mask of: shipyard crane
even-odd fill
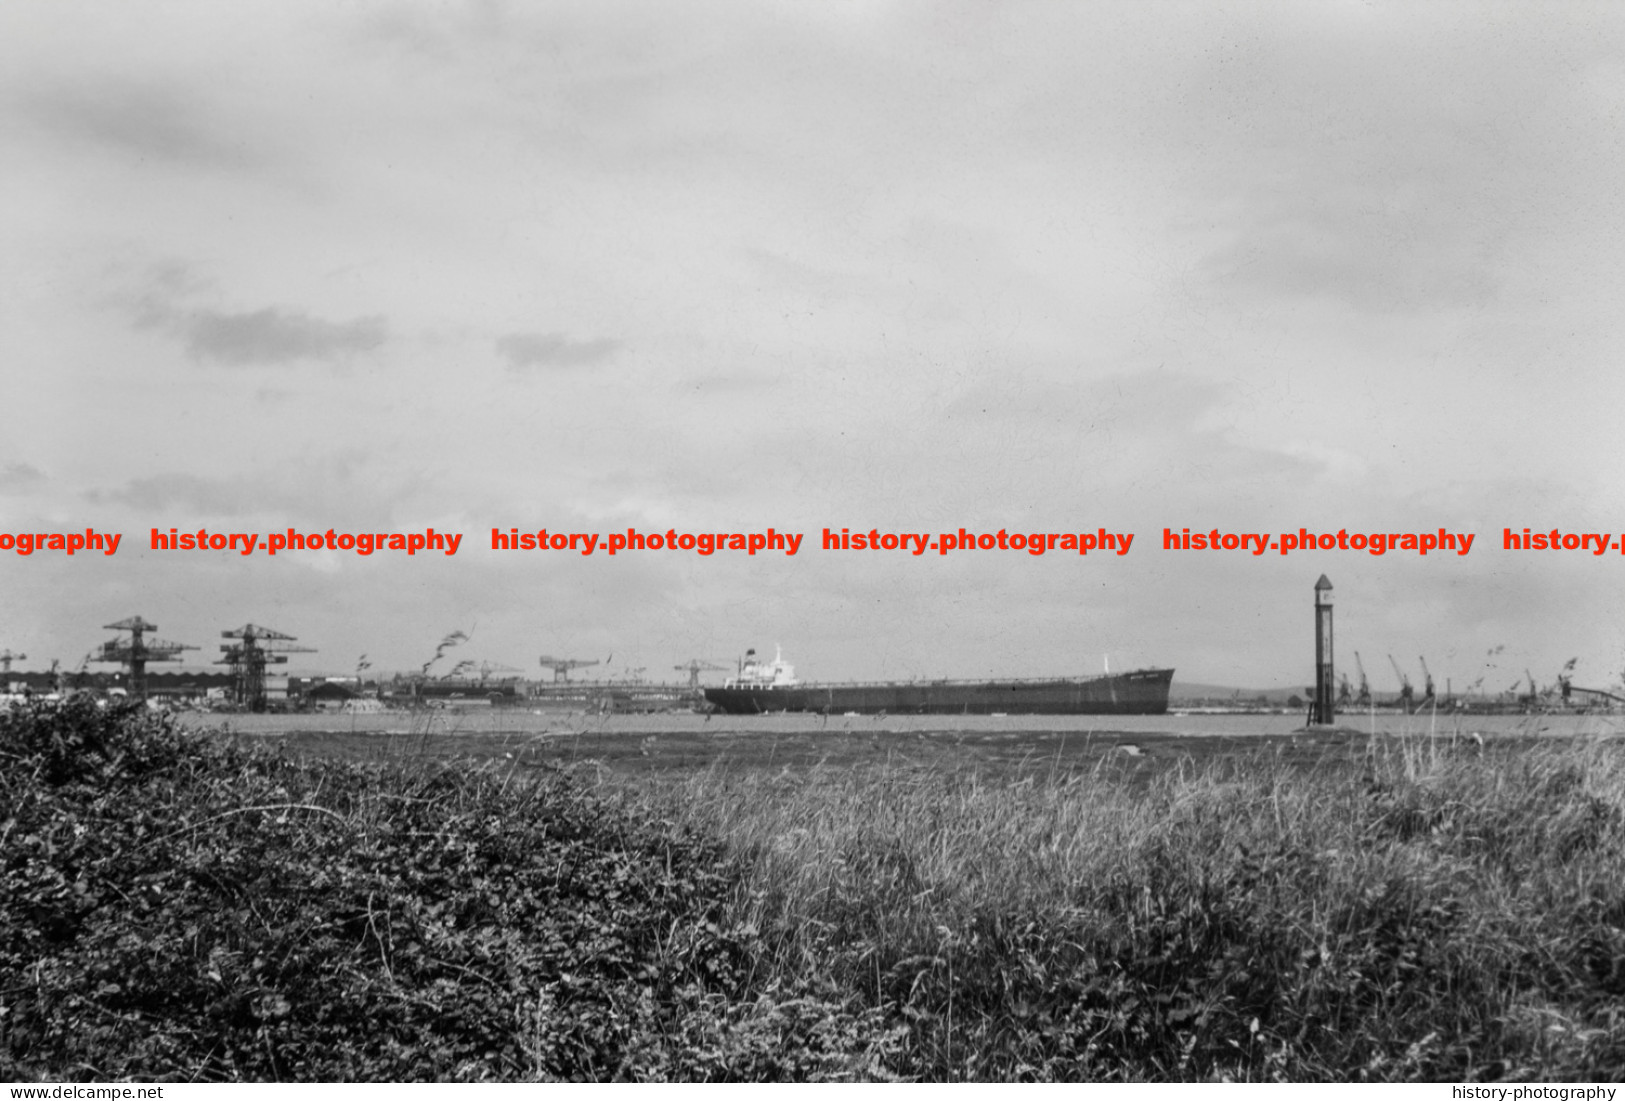
[[[1355,701],[1356,706],[1369,706],[1372,702],[1368,679],[1359,656],[1358,652],[1354,652],[1356,662],[1360,677],[1360,689]]]
[[[83,688],[88,671],[88,665],[94,658],[94,652],[90,652],[83,656],[80,664],[73,674],[72,687],[76,689]]]
[[[1402,710],[1407,713],[1413,710],[1413,697],[1414,691],[1411,683],[1391,655],[1388,654],[1390,662],[1401,683],[1401,687],[1399,700]]]
[[[593,666],[601,663],[597,660],[563,659],[544,655],[539,658],[539,664],[544,668],[551,668],[554,674],[554,683],[568,682],[570,669]]]
[[[1532,711],[1539,705],[1542,693],[1527,666],[1523,680],[1516,681],[1508,691],[1513,698],[1515,703]],[[1528,684],[1529,690],[1527,694],[1518,691],[1525,680]]]
[[[699,689],[699,676],[702,671],[727,671],[725,666],[707,662],[696,658],[684,665],[675,666],[673,670],[688,673],[689,677],[688,687],[695,690]]]
[[[1345,673],[1339,673],[1339,686],[1337,698],[1337,702],[1340,706],[1350,704],[1352,699],[1352,694],[1349,680]]]
[[[1419,660],[1424,676],[1424,701],[1435,698],[1435,683],[1431,674],[1426,665],[1425,658],[1419,655]]]
[[[181,651],[196,650],[195,646],[145,637],[146,632],[157,630],[156,626],[137,615],[108,625],[103,628],[130,632],[129,639],[115,638],[102,644],[99,654],[87,660],[124,664],[129,671],[129,692],[135,699],[146,700],[146,663],[151,662],[178,661]]]
[[[17,661],[26,660],[27,655],[23,653],[15,653],[7,649],[0,652],[0,672],[9,674],[12,670],[12,665],[13,661]]]
[[[1572,689],[1572,673],[1578,662],[1578,658],[1571,658],[1560,670],[1557,676],[1556,686],[1560,692],[1562,704],[1567,705],[1570,701]]]
[[[229,665],[236,680],[237,703],[252,712],[263,712],[266,708],[265,670],[267,665],[287,664],[286,654],[315,652],[314,648],[286,645],[296,637],[249,622],[242,627],[221,632],[221,637],[235,641],[220,645],[224,655],[215,663]]]

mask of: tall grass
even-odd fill
[[[1185,1078],[1380,1080],[1584,1077],[1625,1075],[1625,815],[1625,763],[1618,741],[1483,747],[1469,740],[1384,741],[1307,770],[1272,754],[1167,772],[1143,788],[1094,773],[997,781],[972,773],[820,769],[776,775],[715,769],[636,794],[749,857],[749,874],[733,903],[768,933],[774,966],[785,974],[823,974],[908,1025],[910,1039],[897,1072],[930,1079]]]

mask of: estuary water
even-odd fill
[[[1184,736],[1285,736],[1304,730],[1303,714],[1215,714],[1176,712],[1158,716],[823,716],[800,714],[736,716],[677,713],[601,715],[578,711],[470,708],[407,712],[286,714],[276,715],[181,713],[179,721],[192,728],[226,729],[245,734],[276,734],[297,731],[337,731],[401,735],[474,733],[551,734],[589,733],[638,735],[715,732],[719,734],[847,732],[1034,732],[1170,734]],[[1413,737],[1494,736],[1593,736],[1605,739],[1625,735],[1625,713],[1506,715],[1401,714],[1380,712],[1339,715],[1337,726],[1348,731]]]

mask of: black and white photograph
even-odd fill
[[[0,12],[0,1070],[15,1099],[99,1083],[139,1101],[246,1083],[1440,1083],[1454,1099],[1615,1101],[1625,1047],[1625,7],[1587,0],[1044,0],[593,0],[6,1]]]

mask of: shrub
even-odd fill
[[[72,704],[36,707],[0,718],[0,805],[0,1077],[17,1079],[398,1080],[834,1077],[874,1074],[875,1041],[842,1004],[793,986],[767,987],[757,966],[758,938],[724,911],[738,871],[718,845],[555,779],[538,784],[477,767],[307,763],[178,731],[152,714]]]

